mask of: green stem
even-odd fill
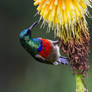
[[[75,74],[76,78],[76,92],[88,92],[88,91],[84,82],[83,76],[80,74]]]

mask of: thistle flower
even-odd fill
[[[34,0],[34,5],[37,6],[37,10],[43,20],[43,23],[48,23],[48,27],[53,29],[56,36],[58,36],[60,39],[60,46],[63,52],[68,55],[70,62],[71,65],[74,73],[75,73],[76,77],[76,84],[77,92],[87,92],[87,88],[86,90],[83,80],[83,77],[87,77],[87,72],[89,67],[88,62],[89,46],[90,36],[88,31],[87,24],[85,16],[87,16],[89,13],[87,8],[88,6],[92,7],[91,4],[91,0]],[[83,88],[81,89],[80,90],[80,85]]]

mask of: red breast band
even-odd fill
[[[47,58],[51,53],[53,47],[50,41],[46,39],[41,39],[42,41],[42,49],[39,53],[42,57]]]

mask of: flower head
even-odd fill
[[[83,18],[85,22],[85,24],[86,26],[85,15],[89,15],[88,14],[87,6],[90,6],[91,8],[91,3],[90,5],[91,0],[34,0],[34,5],[39,7],[37,7],[37,10],[41,16],[41,17],[44,21],[44,23],[46,22],[48,23],[48,27],[53,28],[55,33],[55,35],[59,36],[60,38],[64,40],[65,43],[68,39],[71,39],[71,35],[72,36],[77,39],[81,38],[80,37],[79,32],[81,25],[81,21],[79,21]]]
[[[91,6],[90,5],[90,4],[89,0],[33,0],[35,1],[34,4],[35,6],[38,5],[37,9],[38,11],[45,21],[52,22],[54,24],[58,24],[62,25],[69,24],[75,22],[76,22],[80,19],[78,18],[82,18],[84,15],[85,14],[87,13],[87,5]]]

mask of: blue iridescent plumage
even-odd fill
[[[38,47],[38,51],[39,53],[42,49],[43,44],[42,43],[42,39],[41,41],[39,49]]]

